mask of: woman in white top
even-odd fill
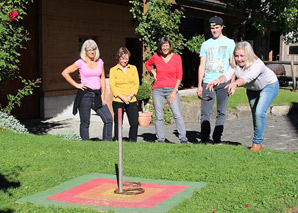
[[[237,87],[242,86],[247,89],[247,95],[252,113],[253,120],[254,132],[253,143],[250,151],[258,151],[262,150],[262,144],[264,136],[266,125],[266,112],[269,107],[278,93],[279,89],[279,83],[277,78],[274,72],[267,67],[265,65],[255,54],[251,46],[248,42],[240,42],[236,44],[236,45],[232,59],[232,62],[227,72],[223,75],[217,79],[207,85],[207,89],[213,90],[214,86],[224,83],[230,80],[235,73],[237,80],[231,83],[226,86],[228,89],[229,94],[233,95]]]

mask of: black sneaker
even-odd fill
[[[214,139],[213,144],[216,145],[223,145],[225,143],[223,141],[219,140],[215,141]]]
[[[205,144],[209,144],[213,143],[213,141],[209,139],[201,139],[200,143]]]

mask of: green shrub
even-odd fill
[[[0,128],[11,130],[15,132],[22,133],[29,133],[25,126],[18,121],[17,119],[12,116],[5,113],[1,111],[0,112]]]
[[[41,83],[41,79],[37,79],[34,81],[23,79],[20,75],[19,77],[24,85],[25,85],[22,89],[18,89],[16,95],[14,95],[8,94],[7,99],[8,97],[8,104],[3,110],[4,113],[10,114],[13,109],[14,109],[15,105],[21,106],[21,99],[24,98],[24,97],[32,94],[34,88],[38,88],[40,86],[39,84]],[[1,111],[1,107],[0,105],[0,109]]]
[[[0,5],[0,72],[0,89],[3,89],[5,84],[9,80],[15,79],[19,75],[20,63],[19,56],[20,58],[20,49],[25,49],[24,42],[30,40],[29,36],[29,32],[24,28],[23,23],[23,19],[26,14],[27,6],[30,2],[33,3],[33,0],[1,0]],[[17,94],[13,95],[9,94],[7,97],[8,99],[8,106],[0,106],[4,112],[10,114],[11,111],[16,105],[21,106],[21,99],[26,96],[31,95],[33,91],[33,89],[39,87],[40,79],[33,81],[24,79],[20,76],[22,82],[26,86],[23,88],[18,90]]]
[[[9,79],[14,79],[17,75],[19,70],[20,62],[19,57],[20,55],[19,50],[24,48],[24,41],[29,41],[29,33],[23,26],[23,18],[26,14],[26,8],[29,3],[34,1],[32,0],[1,0],[0,5],[0,59],[0,83],[2,83]]]
[[[154,79],[151,75],[149,78],[149,81],[147,81],[146,76],[150,74],[148,73],[150,72],[146,71],[144,73],[143,71],[141,84],[139,87],[136,97],[139,102],[140,103],[141,103],[143,113],[145,111],[149,111],[149,109],[146,109],[146,104],[148,103],[152,96],[152,88],[151,90],[153,83]]]
[[[67,132],[59,133],[58,136],[60,137],[67,140],[78,141],[82,140],[81,139],[81,138],[78,134],[73,131],[65,131]]]
[[[145,55],[146,60],[150,58],[157,50],[157,42],[164,36],[170,37],[177,53],[181,53],[184,46],[186,40],[183,36],[179,31],[179,26],[181,23],[181,18],[184,17],[182,9],[176,9],[172,7],[172,3],[170,1],[154,0],[150,0],[144,12],[143,1],[135,0],[128,1],[133,5],[130,11],[131,12],[136,23],[136,27],[135,31],[140,35],[140,41],[142,41],[146,50]]]
[[[174,51],[179,54],[182,54],[182,51],[186,46],[190,51],[198,54],[200,49],[201,45],[205,40],[203,35],[195,36],[188,40],[184,37],[180,31],[181,20],[185,18],[183,9],[173,5],[170,1],[156,0],[152,0],[148,1],[147,7],[144,9],[144,2],[139,0],[130,0],[129,2],[133,5],[130,11],[132,14],[136,24],[135,30],[140,36],[139,40],[143,42],[145,50],[145,59],[147,60],[156,52],[157,48],[157,44],[161,38],[165,36],[169,37],[172,41],[174,47]]]
[[[200,49],[202,44],[205,40],[205,39],[204,35],[198,35],[191,38],[191,39],[186,42],[185,46],[193,53],[199,54],[200,53]]]

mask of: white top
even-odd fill
[[[224,75],[228,81],[232,78],[233,74],[235,74],[237,78],[241,78],[245,80],[245,84],[242,86],[250,90],[258,91],[263,89],[266,86],[270,84],[274,83],[278,80],[275,74],[272,70],[265,66],[265,65],[262,60],[258,58],[248,69],[237,66],[234,68],[230,66],[229,67],[227,71]]]

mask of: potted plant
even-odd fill
[[[139,88],[138,92],[136,96],[137,99],[139,104],[141,105],[141,110],[143,110],[139,112],[139,125],[142,126],[147,126],[150,124],[152,117],[152,112],[150,112],[149,107],[149,101],[151,97],[152,92],[151,91],[151,79],[148,81],[146,78],[146,76],[148,72],[144,72],[142,76],[141,84]]]

